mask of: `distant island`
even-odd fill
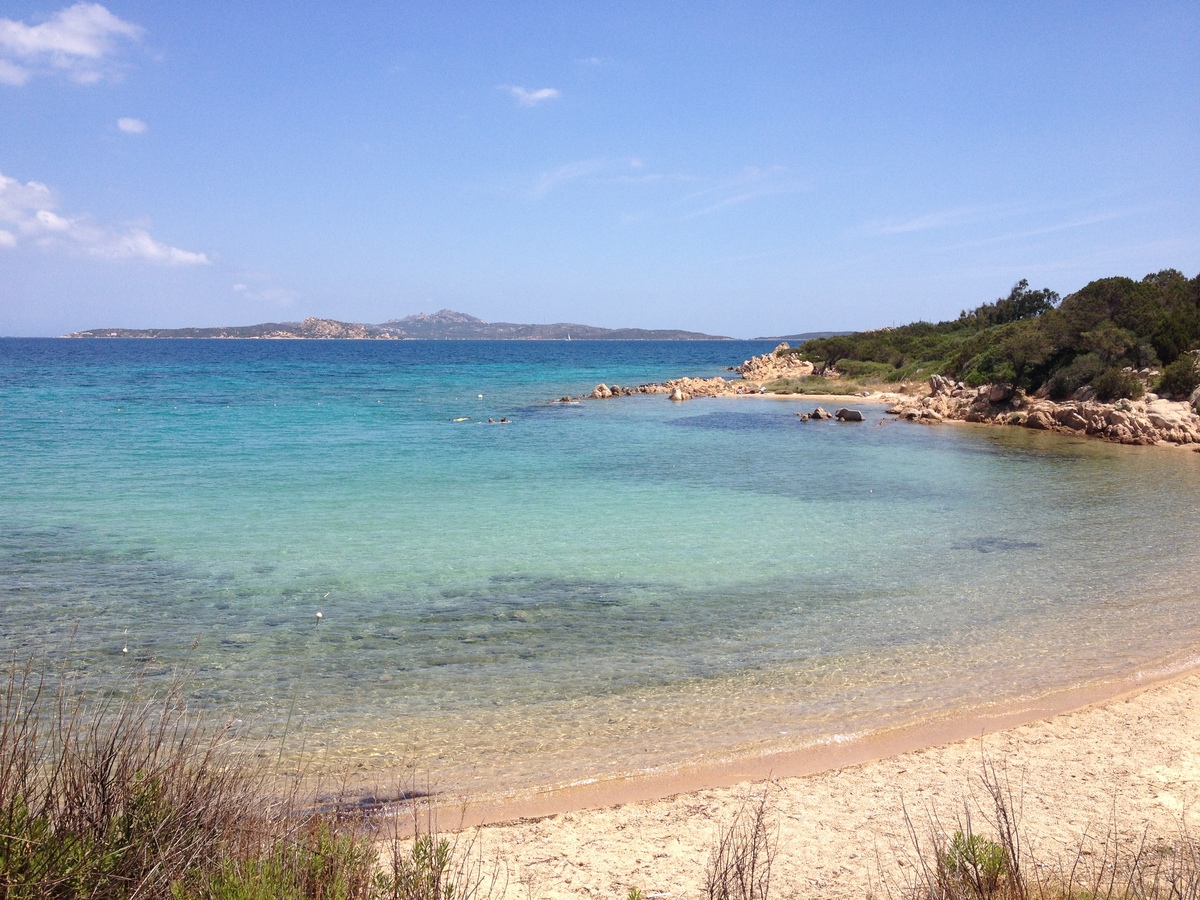
[[[673,329],[651,330],[636,328],[613,329],[570,323],[542,324],[492,323],[464,313],[444,309],[432,314],[421,313],[376,324],[363,324],[311,317],[301,322],[266,323],[248,326],[198,327],[167,329],[98,328],[69,334],[67,338],[163,338],[206,339],[415,340],[732,340],[728,337]]]

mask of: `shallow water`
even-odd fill
[[[661,343],[86,341],[0,340],[0,642],[16,656],[38,653],[94,682],[143,670],[153,683],[187,672],[187,693],[269,747],[317,756],[316,765],[415,768],[433,782],[472,789],[519,788],[808,744],[1190,660],[1199,635],[1200,456],[1002,429],[910,426],[869,408],[864,425],[799,421],[793,413],[812,402],[730,398],[674,404],[657,395],[561,406],[545,400],[587,392],[598,381],[632,384],[686,374],[709,376],[771,346],[747,342]]]

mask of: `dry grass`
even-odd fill
[[[729,825],[720,829],[717,842],[710,856],[705,873],[705,892],[708,900],[767,900],[771,884],[771,871],[778,848],[778,830],[771,819],[767,794],[765,790],[759,800],[745,803],[738,811]]]
[[[252,754],[237,754],[222,728],[212,728],[187,710],[178,684],[161,697],[146,696],[139,681],[101,696],[87,696],[65,681],[54,682],[27,665],[13,664],[5,680],[0,705],[0,900],[31,898],[147,898],[153,900],[265,900],[311,898],[323,900],[484,900],[502,879],[483,870],[469,849],[427,827],[412,834],[375,810],[321,807],[291,791],[279,792],[278,784]],[[390,828],[391,836],[381,861],[378,840]]]
[[[915,855],[913,880],[899,892],[885,891],[890,897],[897,893],[907,900],[1200,900],[1200,845],[1186,832],[1170,843],[1151,841],[1146,833],[1132,839],[1122,836],[1115,823],[1100,835],[1084,834],[1074,852],[1065,858],[1039,859],[1031,852],[1019,823],[1020,801],[1004,770],[985,760],[981,776],[986,800],[977,818],[967,805],[949,828],[931,814],[924,838],[906,811],[905,819]],[[984,820],[984,830],[977,828],[979,816]]]

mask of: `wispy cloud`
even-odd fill
[[[1012,202],[997,204],[938,210],[904,218],[878,219],[867,223],[862,229],[868,234],[880,236],[908,234],[999,220],[1030,211],[1026,204]]]
[[[533,107],[548,101],[559,99],[561,95],[561,91],[555,88],[547,87],[533,90],[518,86],[506,85],[501,87],[509,92],[516,100],[518,105],[522,107]]]
[[[708,187],[687,195],[681,199],[681,203],[692,207],[683,217],[687,219],[708,215],[761,198],[799,193],[809,189],[808,185],[795,177],[788,169],[780,166],[766,167],[747,167],[736,176],[722,180]]]
[[[542,173],[539,177],[532,191],[532,196],[539,199],[568,184],[602,172],[610,168],[612,164],[608,161],[603,159],[589,159],[568,163],[550,171]]]
[[[16,86],[24,85],[35,74],[62,73],[77,83],[90,84],[117,74],[114,58],[121,40],[138,41],[144,29],[118,18],[99,3],[78,3],[60,11],[43,23],[32,25],[6,18],[0,18],[0,82]]]
[[[53,210],[58,205],[52,190],[42,182],[30,181],[23,184],[0,173],[0,247],[12,249],[25,242],[48,249],[70,249],[98,258],[113,260],[143,260],[169,265],[206,265],[210,262],[206,254],[181,249],[157,241],[142,227],[117,228],[95,224],[84,216],[61,215]]]
[[[269,284],[248,284],[244,282],[239,282],[232,285],[231,290],[236,294],[256,303],[264,304],[280,308],[290,307],[301,296],[296,291]]]
[[[1130,217],[1146,210],[1132,209],[1113,210],[1075,218],[1033,228],[1009,231],[974,240],[960,243],[944,249],[952,251],[1011,241],[1015,241],[1078,229]]]
[[[120,131],[131,134],[142,134],[146,132],[148,126],[144,121],[134,118],[126,117],[118,118],[117,125]]]

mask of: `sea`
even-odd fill
[[[515,792],[813,747],[1079,688],[1159,676],[1196,665],[1200,631],[1200,453],[1124,446],[1016,429],[903,423],[864,403],[865,423],[801,421],[813,399],[723,398],[672,402],[658,394],[569,403],[601,382],[630,386],[686,375],[713,377],[772,347],[772,342],[251,341],[0,339],[0,645],[9,664],[68,676],[85,691],[178,689],[193,707],[277,765],[418,776],[442,789]]]

